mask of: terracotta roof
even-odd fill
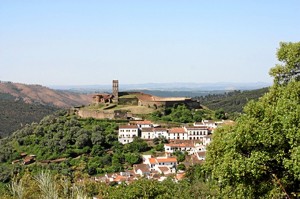
[[[143,120],[145,121],[132,121],[129,123],[136,124],[141,124],[139,125],[146,124],[152,124],[152,122],[147,120]]]
[[[149,158],[150,165],[151,164],[156,164],[157,163],[156,158]]]
[[[194,147],[194,144],[190,143],[168,143],[170,144],[165,144],[165,146],[174,147]]]
[[[168,157],[170,158],[156,158],[157,162],[160,163],[173,162],[177,162],[177,158],[173,157]]]
[[[116,182],[121,182],[126,181],[127,177],[119,175],[113,180]]]
[[[153,132],[153,128],[144,128],[143,127],[142,132]]]
[[[137,129],[139,128],[135,125],[122,125],[118,127],[120,128],[118,129]]]
[[[172,133],[186,133],[185,129],[180,127],[177,127],[169,129],[169,131],[167,132]]]
[[[138,171],[139,169],[143,172],[141,173],[144,173],[150,172],[149,166],[146,164],[136,164],[135,166],[134,164],[134,169],[137,173],[137,169]]]
[[[158,167],[160,171],[165,173],[166,172],[170,171],[171,170],[167,167]]]

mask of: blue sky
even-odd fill
[[[269,69],[276,64],[276,51],[280,41],[299,42],[300,28],[299,24],[300,14],[300,1],[296,0],[284,1],[268,0],[224,1],[220,0],[204,1],[155,0],[97,1],[61,0],[57,1],[49,0],[0,0],[0,80],[34,84],[51,85],[77,85],[110,84],[112,79],[118,79],[123,83],[129,84],[133,83],[206,82],[273,82],[268,73]]]

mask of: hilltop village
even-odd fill
[[[160,156],[146,155],[142,155],[142,164],[133,164],[133,170],[128,170],[124,172],[108,174],[102,177],[94,178],[94,180],[108,183],[113,182],[119,183],[124,182],[128,183],[140,177],[146,177],[150,179],[164,180],[168,175],[174,175],[177,180],[183,177],[185,172],[181,168],[178,163],[180,162],[174,154],[179,152],[183,154],[187,157],[183,167],[189,167],[189,165],[198,163],[201,164],[205,159],[207,147],[211,141],[214,130],[223,125],[232,124],[232,121],[223,121],[204,120],[199,122],[195,122],[191,125],[164,127],[160,124],[153,123],[152,121],[144,120],[139,117],[140,110],[150,109],[150,113],[155,110],[168,108],[180,105],[184,105],[191,109],[197,109],[201,108],[200,103],[190,98],[181,97],[167,98],[158,97],[143,93],[137,92],[119,92],[119,84],[118,80],[113,80],[112,89],[112,94],[95,94],[93,97],[94,104],[87,107],[83,107],[76,109],[76,114],[83,118],[109,119],[128,120],[129,122],[124,125],[119,125],[118,130],[118,141],[124,145],[132,142],[138,138],[144,140],[148,143],[152,143],[159,140],[164,140],[163,147],[163,152]]]
[[[161,181],[165,179],[169,176],[172,176],[176,181],[182,179],[185,174],[185,169],[183,169],[195,164],[202,164],[205,160],[207,147],[210,143],[214,130],[224,125],[232,125],[234,122],[229,120],[223,121],[204,120],[200,122],[196,122],[191,126],[186,126],[167,128],[161,128],[160,125],[147,120],[143,120],[139,121],[131,121],[126,125],[120,125],[118,132],[118,141],[123,144],[133,143],[134,139],[140,138],[150,143],[160,140],[164,140],[163,151],[160,156],[146,155],[142,155],[142,164],[133,164],[133,169],[118,173],[107,174],[101,177],[94,177],[93,180],[108,183],[123,183],[121,182],[129,183],[142,177],[146,177],[148,179],[154,179]],[[180,160],[174,155],[178,152],[185,155],[185,160]]]

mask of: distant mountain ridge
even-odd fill
[[[6,82],[0,82],[0,93],[9,94],[13,96],[18,100],[22,99],[26,103],[30,104],[37,103],[43,105],[51,105],[55,107],[62,108],[66,108],[81,105],[85,105],[91,103],[92,99],[91,95],[76,93],[68,91],[61,91],[51,89],[44,86],[38,85],[31,85],[18,83]]]
[[[242,83],[230,82],[203,83],[188,83],[184,82],[162,83],[156,83],[134,84],[122,84],[122,82],[119,82],[119,86],[121,91],[136,90],[148,90],[171,91],[206,91],[227,90],[225,91],[232,90],[250,90],[262,88],[267,87],[271,85],[271,83],[263,82]],[[110,92],[112,88],[111,84],[106,84],[102,85],[75,85],[61,86],[57,85],[49,86],[50,88],[62,90],[69,90],[79,92]]]

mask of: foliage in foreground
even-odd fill
[[[271,72],[275,79],[270,91],[257,102],[250,102],[244,109],[244,113],[238,120],[236,126],[219,129],[213,136],[213,141],[208,148],[208,156],[206,160],[206,167],[211,173],[213,180],[218,181],[222,187],[222,194],[228,197],[269,198],[300,197],[300,83],[299,79],[300,69],[300,43],[282,43],[278,53],[279,60],[283,62],[283,65],[277,66]],[[298,76],[293,73],[298,70]]]
[[[62,198],[66,199],[81,198],[91,198],[94,196],[104,199],[119,198],[129,199],[144,198],[155,198],[168,199],[179,198],[183,199],[200,198],[213,198],[220,192],[217,185],[205,183],[205,179],[203,175],[203,169],[199,164],[189,169],[186,180],[185,179],[176,183],[171,177],[161,182],[154,180],[150,180],[142,178],[128,185],[122,184],[111,186],[106,184],[93,181],[87,178],[82,181],[77,181],[73,182],[69,179],[59,174],[54,175],[47,171],[42,171],[34,175],[27,172],[20,178],[16,177],[5,190],[2,195],[2,199],[10,199],[17,198],[21,199],[25,198],[38,199],[42,198],[47,199],[55,199]]]

